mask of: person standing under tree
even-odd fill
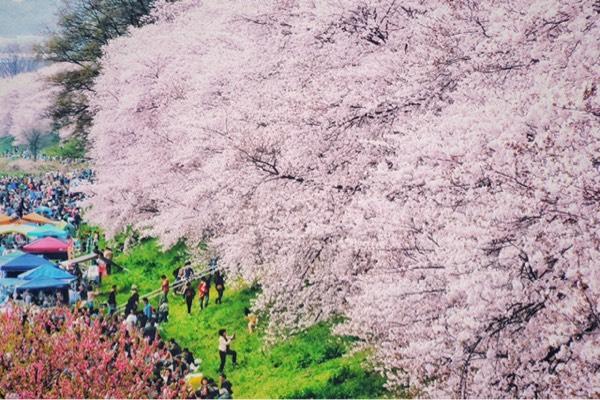
[[[224,278],[220,271],[216,270],[214,277],[215,287],[217,291],[218,296],[215,302],[215,304],[222,304],[222,299],[225,288],[224,287]]]
[[[166,301],[169,290],[169,281],[167,277],[163,274],[161,277],[162,282],[161,283],[161,289],[163,293],[163,298]]]
[[[225,366],[227,355],[232,355],[232,362],[234,367],[237,366],[237,353],[230,348],[231,343],[235,338],[235,334],[231,336],[227,336],[226,329],[221,329],[218,331],[219,337],[219,344],[218,346],[220,358],[220,363],[219,372],[223,372]]]
[[[107,274],[110,275],[112,272],[112,265],[113,253],[111,249],[107,247],[104,251],[103,254],[103,261],[105,261]]]
[[[183,294],[186,302],[188,315],[189,314],[191,314],[191,310],[193,301],[195,294],[195,292],[190,282],[187,282],[185,288],[184,292]]]
[[[210,291],[211,286],[212,274],[208,274],[207,276],[202,279],[206,282],[206,292],[204,302],[204,307],[208,307],[209,303]]]
[[[205,299],[208,295],[208,286],[206,281],[203,277],[200,282],[198,286],[199,300],[199,305],[201,310],[203,309],[205,305],[204,306]],[[207,303],[206,306],[208,305]]]

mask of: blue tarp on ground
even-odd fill
[[[72,280],[76,278],[75,276],[57,267],[50,264],[46,264],[32,270],[23,273],[18,276],[19,279],[31,280],[44,279],[53,279],[68,280]]]
[[[23,272],[28,271],[41,266],[45,265],[56,266],[44,258],[39,256],[34,255],[24,253],[26,254],[19,255],[15,257],[8,257],[6,256],[0,257],[0,270],[7,272]]]

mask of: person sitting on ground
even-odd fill
[[[219,342],[218,347],[220,359],[220,363],[219,372],[223,372],[225,366],[227,355],[232,355],[232,362],[234,367],[237,366],[237,352],[232,350],[230,347],[232,342],[235,338],[235,333],[231,336],[227,335],[226,329],[221,329],[218,331],[219,337]]]
[[[199,390],[198,390],[196,394],[196,398],[205,399],[211,398],[210,397],[210,388],[208,380],[206,377],[203,377],[201,382],[201,386]]]
[[[256,314],[252,313],[248,307],[247,306],[244,310],[245,318],[248,322],[248,325],[247,325],[249,333],[253,333],[255,329],[257,324],[258,318]]]
[[[187,365],[189,367],[194,364],[194,359],[193,355],[189,349],[188,348],[184,348],[182,354],[182,358],[183,360]]]
[[[221,374],[220,377],[220,382],[219,399],[232,399],[233,397],[233,393],[232,386],[230,382],[227,378],[225,374]]]
[[[178,357],[182,352],[181,348],[177,342],[173,338],[169,340],[169,342],[170,346],[169,351],[172,357]]]

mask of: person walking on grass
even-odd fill
[[[211,286],[212,274],[208,274],[207,276],[202,279],[206,282],[206,292],[204,302],[204,307],[208,307],[209,303],[210,292]]]
[[[191,311],[193,300],[195,296],[195,292],[190,282],[186,282],[185,289],[183,294],[187,306],[187,310],[188,314],[191,314]]]
[[[214,275],[214,281],[218,296],[215,302],[215,304],[222,304],[222,299],[225,288],[224,287],[224,278],[220,271],[217,270]]]
[[[226,329],[221,329],[218,331],[219,337],[219,344],[218,346],[220,358],[220,362],[219,373],[223,373],[226,362],[227,355],[232,355],[232,360],[233,366],[236,367],[237,365],[237,352],[231,349],[231,343],[235,338],[235,334],[231,336],[227,335]]]
[[[167,277],[163,274],[161,277],[161,288],[163,295],[163,297],[166,301],[169,290],[169,281]]]
[[[207,283],[205,279],[203,277],[200,282],[198,286],[199,300],[199,304],[201,311],[205,306],[208,306],[208,294],[209,288]],[[206,298],[206,305],[204,303]]]

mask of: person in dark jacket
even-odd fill
[[[117,289],[116,285],[112,285],[111,291],[110,292],[108,296],[108,306],[110,315],[112,315],[116,312],[117,308],[117,304],[116,295]]]
[[[127,302],[125,310],[125,315],[129,315],[130,312],[135,312],[137,309],[139,301],[139,296],[137,288],[137,285],[132,285],[131,293],[132,293]]]
[[[195,292],[192,286],[191,286],[190,282],[187,282],[185,288],[184,292],[183,294],[186,302],[188,315],[189,314],[191,314],[191,309],[194,297],[195,297]]]
[[[218,296],[215,302],[215,304],[222,304],[222,299],[225,288],[224,287],[224,278],[220,271],[216,271],[214,275],[214,281]]]

